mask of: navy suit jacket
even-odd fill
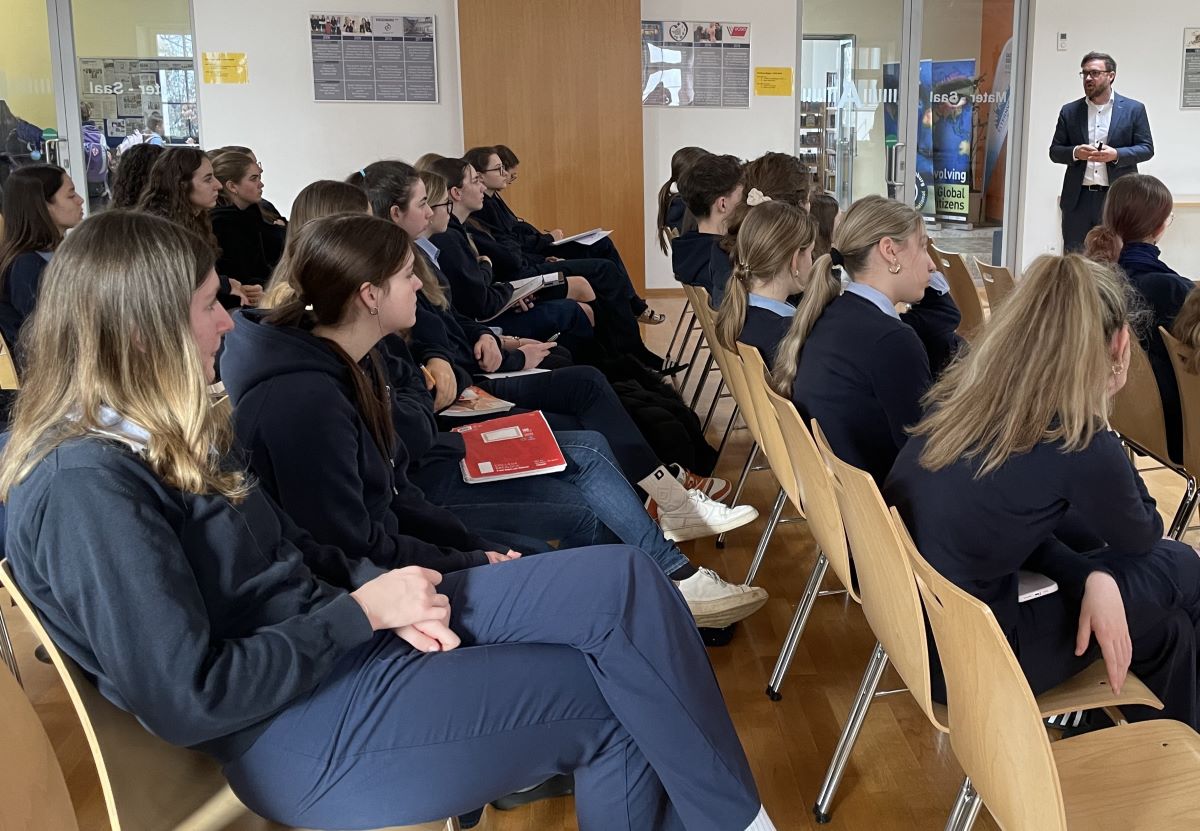
[[[1114,93],[1112,111],[1106,144],[1117,150],[1118,159],[1108,164],[1109,184],[1124,175],[1137,172],[1138,163],[1148,161],[1154,154],[1153,141],[1145,106],[1140,102]],[[1073,158],[1075,147],[1089,143],[1087,98],[1080,98],[1061,107],[1049,154],[1052,161],[1067,165],[1059,206],[1065,211],[1073,209],[1077,204],[1087,163]]]

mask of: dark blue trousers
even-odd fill
[[[605,545],[480,567],[446,575],[439,590],[450,598],[453,626],[463,646],[446,654],[420,654],[389,632],[352,651],[315,690],[283,711],[245,755],[225,768],[234,791],[254,811],[280,822],[307,827],[361,829],[434,820],[459,814],[559,773],[574,772],[580,831],[742,831],[760,810],[760,799],[692,618],[676,589],[648,557],[630,547]]]

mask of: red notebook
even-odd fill
[[[559,472],[566,468],[566,460],[542,412],[534,411],[454,428],[454,432],[462,433],[466,452],[465,458],[460,462],[464,480],[468,483],[489,482]]]

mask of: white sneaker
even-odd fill
[[[755,520],[759,515],[755,508],[747,505],[730,507],[714,501],[698,489],[687,490],[688,498],[679,508],[669,510],[659,505],[653,506],[657,511],[656,519],[667,539],[674,542],[681,542],[719,534],[738,528]]]
[[[676,583],[691,611],[698,627],[723,628],[747,617],[762,607],[769,598],[765,590],[757,587],[730,584],[709,568],[699,568],[696,574]]]

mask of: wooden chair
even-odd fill
[[[21,386],[12,352],[1,336],[0,339],[0,390],[18,390]]]
[[[807,519],[809,530],[817,545],[817,558],[802,596],[798,604],[765,693],[774,701],[780,700],[782,682],[803,633],[817,597],[828,594],[840,594],[840,591],[822,592],[821,587],[829,568],[856,604],[860,599],[854,585],[848,543],[830,473],[792,401],[767,388],[767,397],[775,411],[793,469],[797,488],[795,494],[788,492],[794,503]]]
[[[48,651],[83,728],[99,776],[112,831],[217,831],[250,811],[233,794],[215,761],[196,751],[173,746],[150,733],[131,715],[105,699],[79,666],[58,649],[14,581],[9,563],[0,560],[0,582],[12,597],[38,641]],[[448,821],[405,827],[404,831],[444,831]]]
[[[1006,266],[996,266],[975,257],[975,263],[981,274],[989,308],[993,313],[1003,301],[1015,288],[1015,283],[1012,273]]]
[[[78,826],[65,780],[52,746],[35,711],[15,678],[0,669],[0,745],[3,749],[0,756],[0,826],[13,829],[53,829],[57,831],[78,831]]]
[[[1123,725],[1050,743],[1042,724],[1040,711],[1021,669],[989,607],[939,575],[913,548],[909,556],[938,649],[946,681],[951,745],[969,780],[964,818],[973,819],[981,799],[1001,828],[1054,831],[1107,829],[1125,831],[1200,828],[1200,736],[1179,721],[1159,720]]]
[[[932,701],[930,681],[930,660],[920,600],[906,546],[907,539],[888,510],[872,476],[835,456],[815,420],[812,424],[813,438],[831,472],[839,506],[853,555],[862,607],[877,641],[813,810],[819,822],[828,822],[832,801],[847,762],[889,660],[932,725],[941,732],[952,730],[945,707]],[[1036,702],[1044,718],[1078,710],[1137,704],[1160,708],[1163,704],[1133,675],[1120,696],[1114,696],[1107,684],[1103,663],[1098,661],[1084,672],[1049,691]],[[950,816],[956,824],[968,795],[964,787]]]
[[[984,313],[974,281],[962,255],[941,250],[929,242],[929,252],[938,270],[944,274],[949,285],[951,295],[961,314],[961,321],[957,331],[964,339],[971,340],[978,332],[984,324]]]
[[[701,287],[684,285],[684,290],[696,320],[700,327],[700,333],[689,360],[689,365],[679,388],[680,395],[686,400],[687,388],[697,366],[700,350],[708,348],[709,354],[700,372],[689,406],[695,411],[709,374],[713,371],[716,357],[713,353],[713,339],[712,334],[714,317],[707,292]]]
[[[1169,532],[1170,536],[1180,539],[1186,530],[1200,497],[1196,484],[1200,471],[1200,393],[1200,376],[1187,371],[1187,362],[1192,358],[1193,350],[1176,339],[1165,328],[1159,327],[1159,332],[1167,347],[1179,391],[1183,430],[1183,457],[1181,466],[1170,464],[1173,468],[1182,467],[1181,473],[1187,478],[1187,487],[1184,499]]]

